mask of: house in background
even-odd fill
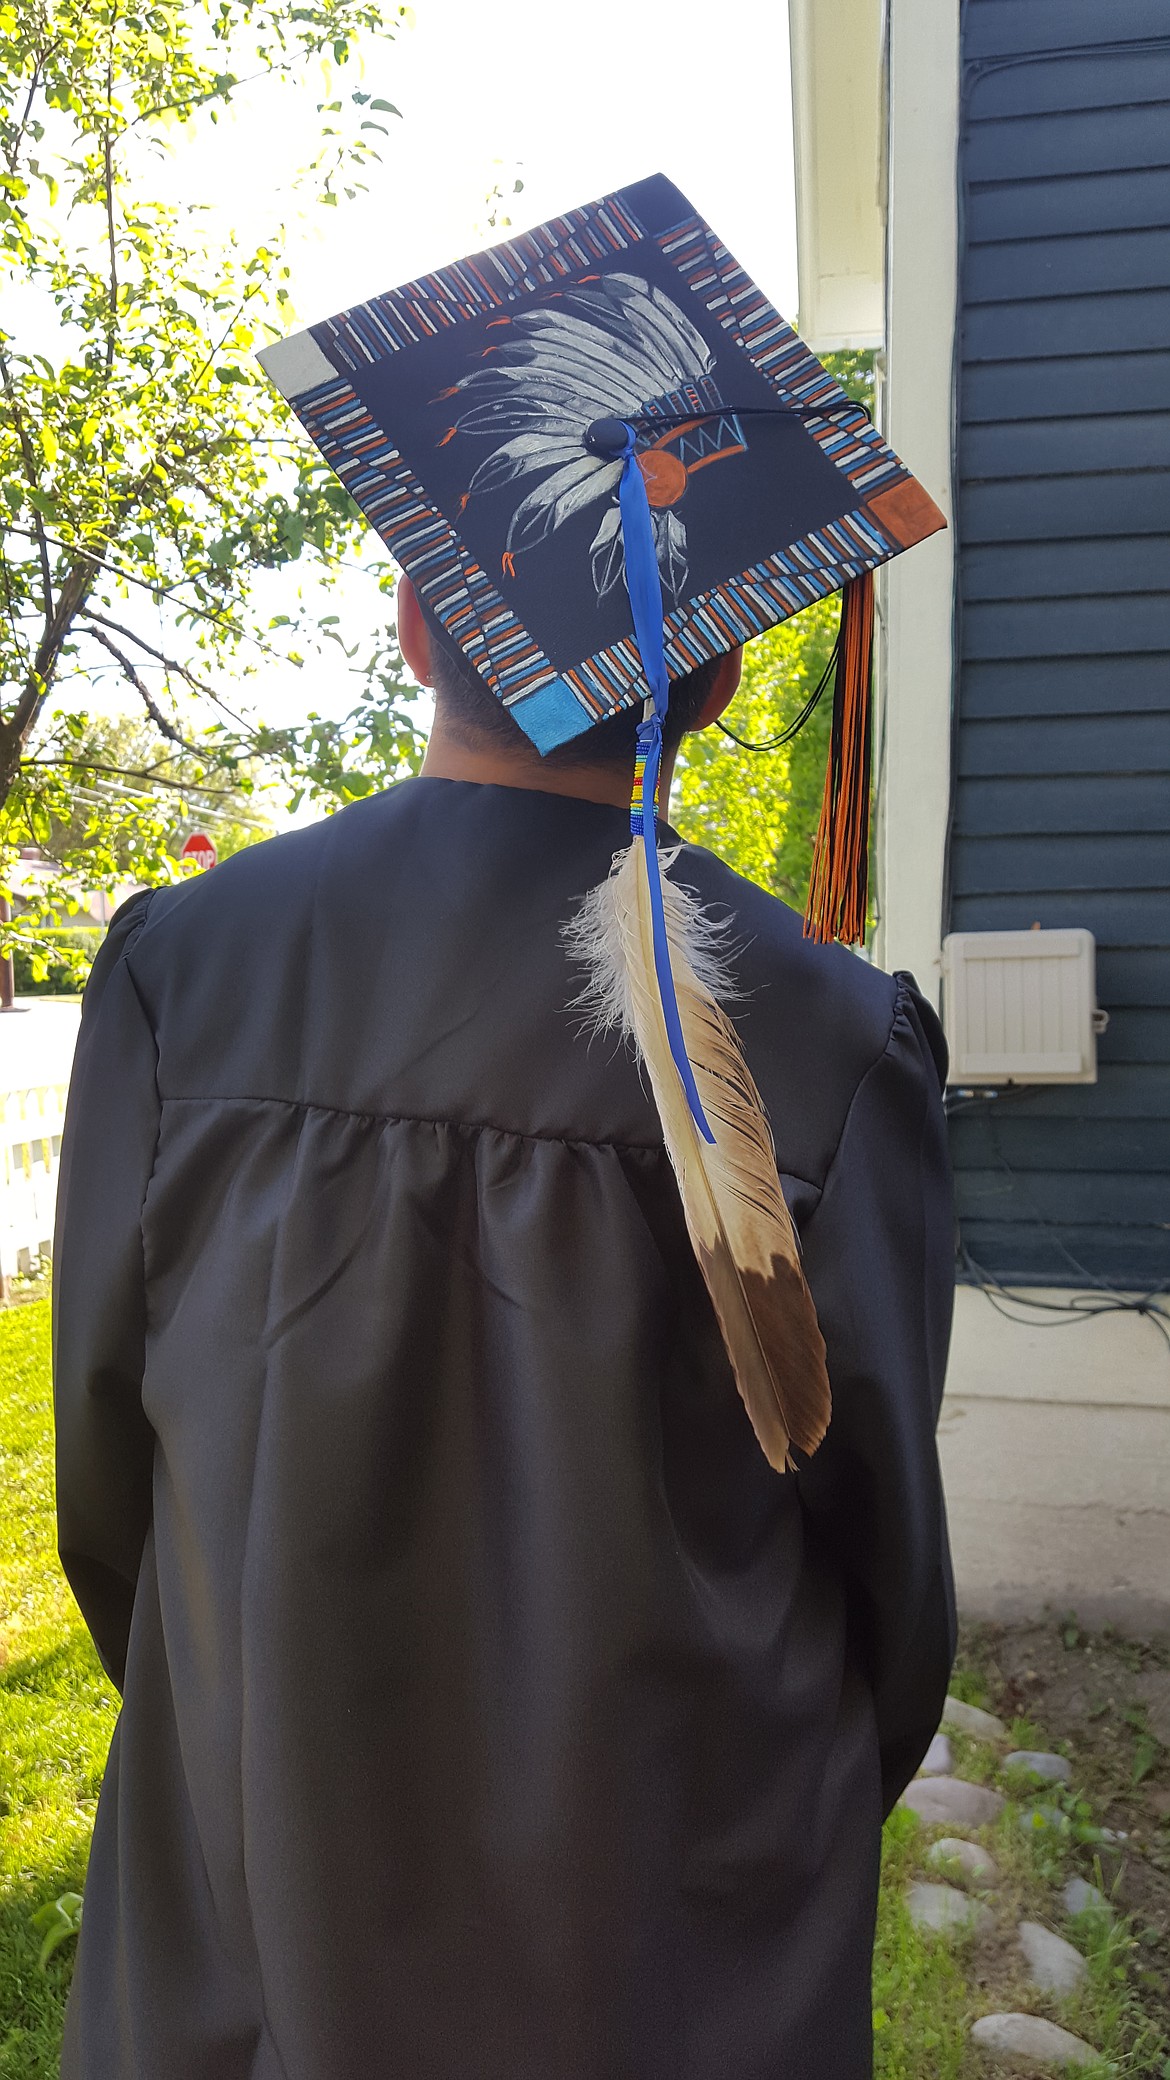
[[[1139,1306],[1170,1287],[1170,234],[1170,14],[1161,0],[886,0],[790,0],[802,332],[814,348],[877,347],[882,430],[949,516],[950,528],[886,568],[880,587],[880,715],[876,769],[878,960],[914,971],[960,1041],[959,939],[998,958],[990,933],[1041,931],[1023,947],[1061,951],[1055,931],[1092,933],[1105,1030],[1085,1042],[1084,1082],[1039,1062],[1037,1082],[1005,1084],[967,1074],[950,1098],[963,1269],[941,1436],[961,1597],[968,1611],[1008,1615],[1044,1604],[1133,1620],[1170,1617],[1170,1341]]]

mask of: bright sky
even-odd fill
[[[517,229],[655,171],[664,171],[688,194],[782,309],[795,312],[796,259],[786,8],[770,0],[589,0],[588,8],[544,0],[417,0],[416,24],[373,52],[362,85],[397,106],[368,198],[321,217],[297,242],[296,302],[307,323],[491,241],[485,198],[498,179],[508,192],[516,176],[526,184],[510,208]],[[285,172],[304,160],[316,126],[310,99],[278,90],[217,131],[206,159],[205,199],[226,200],[236,216],[243,196],[255,195],[260,229]]]
[[[291,179],[316,148],[320,73],[305,87],[270,85],[238,96],[235,113],[153,164],[157,186],[170,199],[206,202],[251,240],[289,219],[294,302],[304,325],[506,235],[488,224],[490,191],[499,184],[516,230],[655,171],[666,172],[695,203],[782,310],[795,317],[796,267],[787,9],[774,0],[596,0],[572,9],[554,0],[416,0],[416,25],[370,51],[363,76],[334,83],[340,93],[356,86],[393,103],[402,117],[385,117],[382,164],[368,172],[369,195],[298,222]],[[337,652],[300,670],[265,669],[249,683],[246,699],[272,723],[291,722],[312,709],[343,715],[355,699]],[[356,640],[384,620],[386,604],[372,583],[357,575],[346,579],[342,618]],[[287,577],[268,586],[263,603],[274,613],[287,608]]]

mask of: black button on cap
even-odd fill
[[[627,423],[616,417],[602,417],[593,421],[587,429],[584,438],[585,445],[593,454],[615,461],[623,456],[629,440],[631,430]]]

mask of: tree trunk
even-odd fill
[[[56,673],[63,646],[68,639],[77,616],[92,589],[99,565],[88,558],[71,565],[61,585],[55,605],[43,631],[27,684],[14,710],[0,725],[0,811],[6,803],[18,773],[25,744],[38,719]]]
[[[12,956],[9,952],[0,957],[0,1011],[12,1011],[14,1007],[15,989],[14,965]],[[4,895],[0,900],[0,926],[6,926],[11,920],[11,911],[9,899]]]

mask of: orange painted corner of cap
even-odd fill
[[[915,477],[908,477],[888,489],[878,492],[864,501],[864,507],[884,531],[904,550],[947,526],[946,517]]]
[[[676,504],[682,497],[687,485],[687,467],[679,457],[662,448],[651,448],[637,453],[636,460],[645,484],[648,502],[652,508],[665,508]]]

